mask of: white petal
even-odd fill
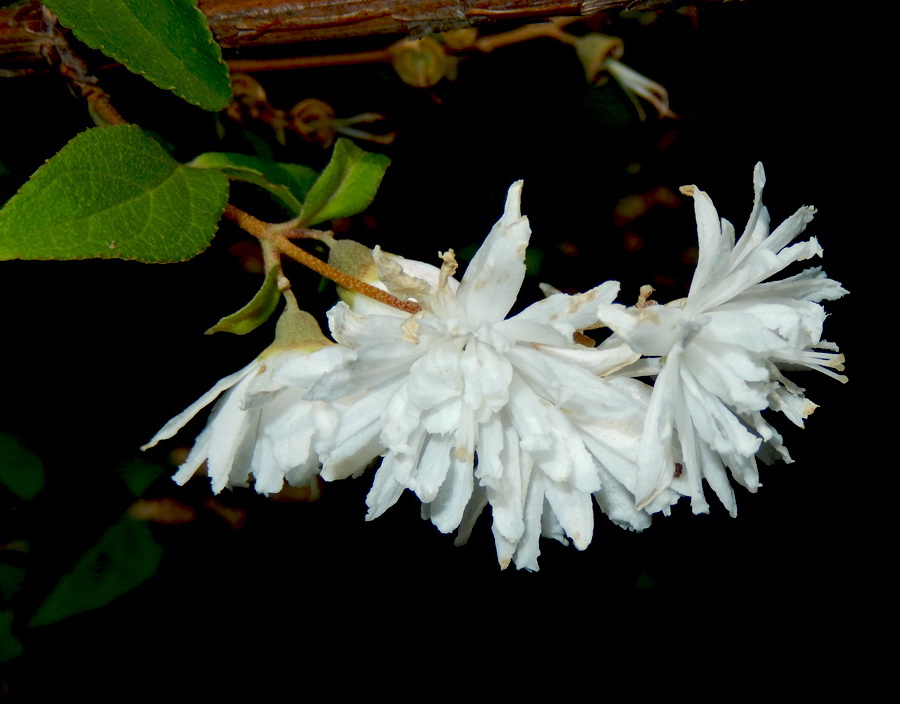
[[[259,361],[255,360],[239,371],[220,380],[208,391],[181,413],[173,418],[146,444],[140,448],[146,450],[154,446],[160,441],[171,438],[201,410],[214,400],[224,391],[231,388],[245,377],[259,370]]]
[[[485,323],[496,323],[505,318],[515,301],[525,276],[524,256],[531,232],[526,218],[520,214],[520,205],[522,182],[518,181],[511,186],[508,192],[504,214],[491,231],[487,238],[469,264],[457,293],[457,297],[465,309],[470,327],[477,329]]]

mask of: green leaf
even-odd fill
[[[28,624],[32,627],[50,624],[75,614],[99,608],[135,588],[155,573],[162,556],[162,549],[152,536],[148,523],[137,521],[126,514],[104,534],[96,545],[83,555],[70,572],[63,576]]]
[[[305,201],[308,197],[311,190],[314,185],[319,178],[319,172],[309,167],[299,164],[281,162],[277,163],[281,171],[286,172],[289,176],[291,180],[290,186],[293,192],[300,200]]]
[[[140,497],[149,487],[154,481],[168,470],[159,465],[140,459],[136,459],[126,465],[121,470],[121,476],[129,491],[136,497]]]
[[[19,594],[25,578],[25,568],[18,566],[0,563],[0,601],[6,602],[10,602]]]
[[[22,654],[23,647],[20,641],[14,637],[12,633],[13,613],[10,611],[0,611],[0,663],[9,662]]]
[[[187,168],[172,159],[156,141],[134,125],[91,129],[76,136],[40,169],[0,211],[0,259],[58,259],[113,258],[157,262],[185,261],[205,250],[214,235],[228,196],[228,179],[218,171]]]
[[[15,495],[24,500],[33,499],[40,491],[44,483],[44,470],[41,460],[35,455],[25,448],[12,436],[0,432],[0,482],[8,487]]]
[[[228,332],[239,335],[244,335],[254,330],[261,325],[270,317],[277,307],[281,293],[278,285],[279,269],[274,267],[268,272],[262,286],[250,302],[238,311],[219,320],[217,324],[207,330],[205,334],[212,334],[218,332]]]
[[[364,210],[372,201],[390,162],[389,158],[383,155],[366,152],[347,139],[339,139],[335,145],[331,160],[310,190],[299,219],[300,226],[310,226],[331,219],[352,215]]]
[[[189,163],[190,167],[220,170],[230,178],[251,183],[267,190],[285,207],[292,216],[297,216],[303,207],[303,203],[312,185],[318,177],[317,172],[308,167],[297,164],[280,163],[254,156],[232,153],[211,152],[202,154]]]
[[[191,103],[208,110],[222,110],[231,100],[231,86],[228,70],[222,59],[220,47],[214,42],[205,17],[196,6],[196,0],[48,0],[44,3],[54,11],[63,25],[71,29],[81,41],[121,63],[133,72],[143,76],[159,87],[171,91]]]

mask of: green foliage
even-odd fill
[[[21,655],[23,648],[21,642],[12,635],[12,612],[8,611],[0,611],[0,663],[4,662],[8,662]]]
[[[214,41],[205,17],[196,7],[196,0],[166,0],[160,3],[141,0],[48,0],[45,4],[57,14],[61,23],[72,30],[81,41],[118,61],[133,72],[143,76],[159,87],[171,91],[191,103],[208,110],[220,110],[227,106],[231,97],[231,86],[227,68],[222,59],[220,48]]]
[[[140,497],[156,479],[160,477],[166,470],[158,464],[151,463],[141,459],[136,459],[125,465],[121,470],[121,477],[126,486],[135,497]]]
[[[162,556],[162,549],[152,536],[149,524],[134,519],[126,514],[104,534],[96,545],[83,555],[71,571],[62,577],[56,586],[36,612],[29,625],[33,627],[50,624],[72,615],[98,608],[133,589],[154,574]]]
[[[26,571],[24,567],[0,563],[0,601],[8,602],[15,598],[19,592],[24,581]]]
[[[18,497],[23,500],[30,500],[38,494],[44,485],[44,471],[42,462],[38,457],[26,449],[13,436],[0,432],[0,482],[8,488]]]
[[[0,259],[58,259],[113,258],[155,262],[187,261],[205,249],[213,238],[228,195],[228,179],[218,171],[187,168],[177,162],[152,138],[135,126],[93,128],[76,136],[62,150],[41,167],[0,212]]]
[[[310,190],[299,217],[300,227],[313,225],[328,220],[355,214],[364,210],[372,201],[390,162],[389,157],[364,151],[347,139],[339,139],[335,145],[331,160]]]
[[[267,190],[285,207],[292,217],[299,215],[310,188],[319,176],[312,168],[297,164],[281,163],[254,156],[232,153],[210,152],[202,154],[187,165],[198,168],[219,169],[230,178],[251,183]]]
[[[262,286],[250,302],[238,311],[219,320],[217,324],[207,330],[205,334],[212,334],[218,332],[228,332],[240,335],[246,334],[254,330],[261,325],[270,317],[277,307],[281,294],[278,284],[279,272],[278,268],[273,267],[268,273]]]

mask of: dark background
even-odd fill
[[[683,295],[690,280],[695,231],[689,199],[668,200],[659,190],[694,182],[741,231],[752,204],[752,165],[763,160],[768,178],[765,201],[776,225],[800,206],[813,203],[820,211],[807,232],[820,238],[826,270],[853,294],[829,305],[825,337],[838,342],[848,358],[848,385],[811,373],[793,376],[820,407],[802,432],[777,418],[796,463],[763,468],[760,493],[738,492],[739,517],[732,520],[714,499],[711,515],[692,517],[685,503],[642,534],[625,533],[598,515],[592,544],[584,553],[543,540],[539,574],[498,570],[487,514],[465,548],[418,518],[418,501],[410,494],[376,522],[366,523],[364,499],[373,475],[328,485],[315,503],[276,503],[242,489],[218,498],[247,514],[239,531],[203,507],[210,490],[201,479],[180,490],[163,477],[149,492],[198,507],[193,524],[153,527],[166,556],[153,579],[103,609],[20,634],[26,650],[9,675],[15,693],[79,686],[95,692],[120,692],[119,680],[164,688],[257,685],[304,689],[307,677],[343,688],[392,686],[411,669],[425,675],[455,661],[490,668],[512,656],[516,663],[589,659],[637,639],[653,667],[669,667],[683,655],[666,639],[703,632],[717,642],[768,640],[767,659],[801,644],[827,659],[879,622],[872,614],[884,585],[886,523],[879,519],[888,469],[879,422],[885,381],[867,351],[868,309],[891,295],[880,273],[893,185],[885,165],[895,146],[887,122],[890,75],[884,2],[709,2],[696,16],[675,12],[610,18],[605,30],[626,40],[623,62],[668,87],[677,120],[639,120],[616,84],[589,89],[570,48],[543,40],[464,60],[457,81],[422,91],[403,85],[385,65],[258,76],[279,108],[311,96],[327,100],[342,115],[378,110],[399,136],[385,151],[394,160],[368,216],[352,219],[348,236],[430,262],[438,249],[479,244],[501,212],[505,190],[515,179],[525,179],[523,210],[532,223],[532,247],[544,254],[539,275],[527,280],[522,295],[536,297],[538,281],[580,291],[612,277],[623,281],[621,301],[633,300],[643,283],[653,283],[662,301]],[[4,381],[0,426],[43,457],[48,485],[32,523],[33,594],[46,590],[128,505],[116,473],[163,423],[225,375],[245,365],[271,340],[271,325],[242,338],[201,334],[220,317],[244,304],[260,284],[235,255],[243,235],[225,224],[210,250],[189,263],[163,266],[114,261],[2,263]],[[91,123],[58,77],[4,80],[1,195],[10,196],[30,172]],[[211,117],[128,75],[111,70],[103,82],[128,118],[163,135],[184,159],[218,148]],[[277,157],[321,166],[328,154],[291,137]],[[656,192],[639,219],[623,223],[615,208],[624,197]],[[295,271],[295,287],[316,307],[316,278]],[[224,144],[240,149],[233,124]],[[167,462],[165,449],[148,459]]]

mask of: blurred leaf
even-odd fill
[[[276,309],[280,300],[281,293],[278,284],[279,268],[272,268],[268,273],[262,286],[250,302],[238,311],[219,320],[217,324],[207,330],[204,334],[212,334],[218,332],[228,332],[239,335],[244,335],[254,330],[265,322]]]
[[[11,601],[17,594],[24,580],[26,569],[22,567],[0,563],[0,599],[6,602]]]
[[[0,432],[0,482],[9,488],[15,495],[24,500],[31,500],[39,493],[44,483],[44,470],[41,460],[34,454],[25,448],[13,436]]]
[[[149,524],[137,521],[125,515],[104,534],[98,543],[77,562],[72,571],[63,576],[28,624],[32,627],[50,624],[70,616],[101,607],[135,588],[155,573],[162,556],[162,549],[152,536]]]
[[[228,70],[222,59],[220,47],[214,42],[205,17],[196,7],[196,0],[166,0],[161,3],[144,0],[48,0],[44,3],[55,12],[63,25],[71,29],[81,41],[118,61],[131,71],[143,76],[159,87],[171,91],[191,103],[208,110],[222,110],[231,100],[231,86]]]
[[[187,165],[198,168],[218,169],[231,178],[251,183],[267,190],[286,208],[292,217],[297,216],[301,210],[310,188],[318,177],[318,173],[308,167],[300,165],[280,163],[258,157],[234,153],[211,152],[202,154]]]
[[[131,493],[136,497],[142,496],[152,483],[167,471],[162,466],[139,459],[135,459],[121,469],[121,477]]]
[[[544,252],[540,250],[532,248],[528,248],[525,255],[526,275],[534,277],[540,275],[541,266],[543,262]]]
[[[91,129],[76,136],[41,168],[0,211],[0,259],[62,259],[113,258],[157,262],[185,261],[203,251],[213,238],[228,195],[227,177],[216,171],[186,168],[171,158],[157,142],[134,125]]]
[[[23,648],[21,642],[12,635],[12,631],[13,613],[10,611],[0,611],[0,662],[8,662],[19,656],[22,652]]]
[[[299,218],[301,226],[313,225],[324,221],[355,214],[364,210],[372,202],[390,161],[388,157],[364,151],[348,139],[339,139],[335,145],[331,160],[310,190]]]

